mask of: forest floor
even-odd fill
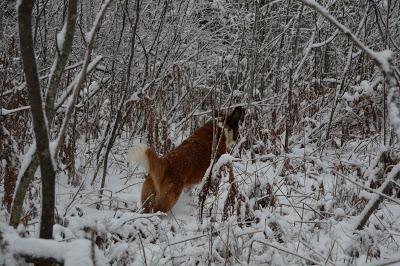
[[[322,150],[311,144],[293,147],[291,153],[280,155],[255,155],[255,160],[251,160],[251,154],[233,149],[233,157],[223,156],[225,161],[235,158],[231,163],[235,182],[229,179],[229,167],[219,171],[214,171],[213,176],[220,178],[217,190],[210,193],[205,200],[202,220],[199,214],[199,194],[201,185],[185,190],[170,214],[140,214],[140,192],[145,172],[136,165],[129,165],[126,161],[127,141],[120,140],[113,148],[108,169],[103,196],[99,198],[99,190],[90,185],[96,164],[87,150],[81,150],[76,161],[76,169],[82,186],[71,187],[65,174],[59,174],[57,185],[57,209],[61,219],[55,227],[54,238],[60,241],[83,238],[93,239],[105,256],[105,261],[121,265],[200,265],[208,264],[291,265],[364,265],[379,260],[390,258],[398,254],[400,239],[400,205],[387,201],[380,205],[380,209],[372,215],[362,231],[355,230],[355,225],[363,208],[373,195],[348,180],[356,180],[369,171],[374,159],[380,151],[374,143],[361,141],[343,148]],[[238,190],[233,197],[229,197],[233,182]],[[26,228],[33,234],[39,230],[35,224]],[[100,171],[95,183],[99,186],[102,175]]]

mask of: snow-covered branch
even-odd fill
[[[87,46],[84,58],[83,66],[76,78],[76,82],[72,91],[73,91],[68,101],[68,105],[62,124],[61,128],[56,140],[52,143],[53,147],[52,153],[54,157],[59,149],[66,132],[67,126],[73,112],[76,102],[78,98],[81,87],[86,77],[86,72],[89,66],[91,59],[92,51],[98,31],[100,30],[101,22],[105,15],[106,11],[112,0],[106,0],[102,5],[96,17],[92,28],[87,35]],[[100,60],[100,59],[93,61],[95,62]]]
[[[9,109],[1,108],[0,111],[0,116],[2,116],[11,115],[21,111],[30,109],[30,106],[25,106],[21,107],[13,109]]]
[[[51,123],[55,112],[54,106],[55,98],[57,94],[57,89],[60,82],[63,71],[67,63],[68,59],[72,46],[77,16],[77,0],[68,0],[68,6],[67,17],[61,31],[57,36],[57,45],[59,53],[57,53],[49,74],[49,79],[47,87],[46,102],[46,113],[49,124],[48,126],[51,127]]]

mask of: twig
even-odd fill
[[[333,261],[329,260],[329,254],[327,258],[326,258],[321,254],[316,251],[309,245],[305,242],[300,239],[299,242],[301,243],[306,247],[312,251],[319,257],[324,260],[325,260],[325,265],[328,262],[333,265],[336,265]]]
[[[144,247],[140,233],[139,231],[137,234],[139,238],[140,244],[142,249],[144,260],[144,262],[146,266],[148,265],[147,262],[146,255]]]
[[[313,263],[317,265],[323,265],[322,263],[315,260],[301,255],[287,249],[287,248],[274,244],[266,242],[259,240],[253,240],[253,242],[257,242],[261,244],[263,244],[281,251],[292,255],[302,259]]]
[[[344,175],[340,173],[335,170],[333,172],[338,175],[350,182],[364,189],[369,191],[370,192],[374,193],[388,200],[400,205],[400,201],[392,198],[383,193],[378,190],[372,189],[364,185],[353,180],[352,180]]]

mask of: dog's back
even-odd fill
[[[168,167],[165,175],[173,179],[179,179],[178,182],[182,182],[185,187],[200,182],[210,164],[213,147],[213,134],[216,130],[215,144],[214,145],[215,147],[218,141],[218,148],[215,157],[217,160],[222,154],[226,153],[226,141],[223,133],[221,136],[222,128],[213,126],[213,121],[207,123],[202,127],[198,129],[187,139],[175,149],[169,152],[163,159],[168,162]]]
[[[225,153],[228,145],[237,137],[239,120],[242,118],[244,111],[241,107],[237,107],[224,121],[227,126],[223,128],[212,121],[207,123],[196,131],[180,145],[162,157],[158,157],[153,149],[143,146],[130,150],[129,155],[129,160],[139,162],[146,168],[148,175],[143,185],[141,199],[143,208],[145,212],[158,211],[167,212],[174,206],[184,188],[201,181],[211,161],[212,152],[218,142],[218,146],[215,155],[216,160]]]

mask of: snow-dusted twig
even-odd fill
[[[307,261],[315,264],[316,265],[323,265],[322,263],[310,258],[306,257],[288,249],[279,245],[274,244],[267,242],[259,240],[253,240],[253,242],[257,242],[261,244],[263,244],[281,251],[292,255]]]
[[[13,109],[9,109],[1,108],[0,111],[0,116],[12,115],[16,113],[21,111],[30,109],[30,106],[25,106],[21,107]]]
[[[309,39],[308,43],[303,52],[303,56],[295,71],[293,75],[293,82],[295,82],[298,80],[300,71],[303,65],[306,61],[311,50],[317,48],[319,48],[327,44],[333,40],[334,40],[338,33],[337,29],[329,38],[322,42],[318,43],[314,43],[315,39],[316,33],[319,27],[319,24],[321,24],[321,17],[318,17],[317,22],[316,20],[316,25]],[[329,8],[333,3],[334,2],[328,2],[326,8]]]
[[[370,191],[368,192],[374,193],[381,197],[393,202],[400,205],[400,201],[392,198],[386,195],[379,190],[381,189],[375,190],[377,189],[372,189],[360,183],[355,181],[340,173],[336,171],[332,171],[336,174],[354,184],[364,189]],[[389,185],[388,183],[387,185]]]
[[[26,88],[26,82],[24,82],[10,89],[3,92],[2,95],[5,96],[6,96],[15,92],[20,91]],[[82,65],[83,62],[81,61],[82,62],[75,63],[64,68],[64,72],[68,70],[71,70],[77,68]],[[41,81],[49,78],[49,74],[45,74],[47,75],[40,76],[39,79]],[[42,69],[41,71],[43,71]],[[99,67],[100,69],[100,66]]]
[[[63,217],[65,217],[70,207],[75,200],[77,196],[82,189],[84,185],[87,178],[87,175],[82,181],[80,185],[74,194],[72,198],[68,204],[65,208],[64,212]]]
[[[314,254],[315,254],[320,258],[325,261],[325,264],[330,263],[332,265],[336,265],[333,261],[329,259],[329,256],[325,258],[324,256],[316,251],[314,251],[316,250],[304,241],[300,239],[299,238],[300,243],[301,243],[306,247],[314,252]]]
[[[316,49],[314,48],[319,48],[325,45],[326,45],[335,39],[335,38],[339,32],[337,29],[330,37],[323,41],[318,43],[313,43],[311,46],[311,48]]]

